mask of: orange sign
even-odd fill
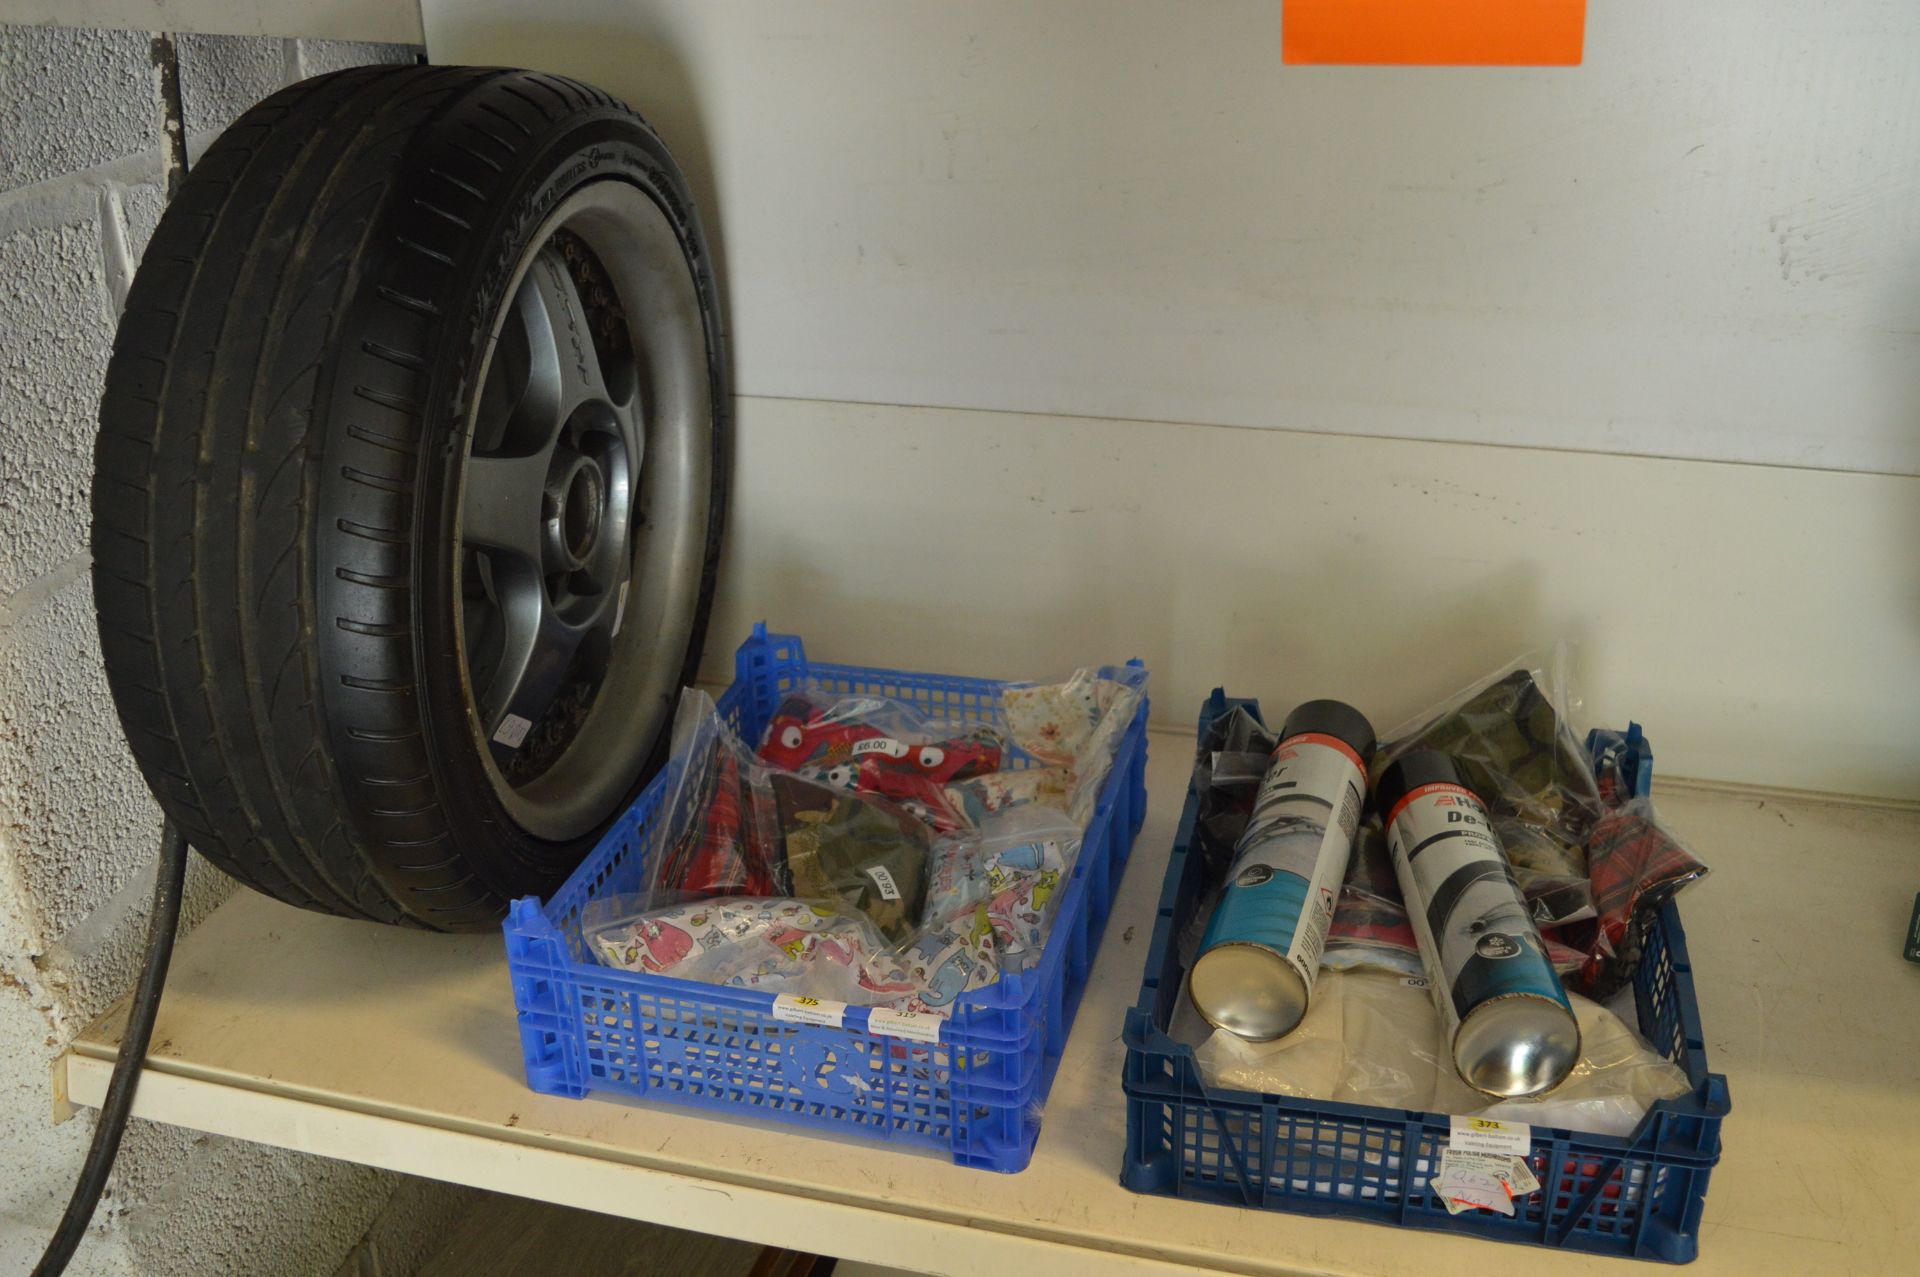
[[[1405,65],[1578,65],[1582,60],[1586,0],[1282,0],[1283,62],[1288,64]]]

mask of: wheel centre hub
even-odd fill
[[[553,566],[567,570],[580,570],[588,564],[598,543],[608,510],[610,488],[599,458],[565,448],[556,450],[546,486],[544,530],[545,549]]]

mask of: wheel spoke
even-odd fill
[[[698,631],[700,555],[709,538],[711,367],[701,301],[710,283],[685,259],[677,228],[651,200],[622,181],[595,181],[573,194],[541,223],[518,265],[517,281],[496,319],[497,335],[471,421],[457,560],[462,571],[461,657],[470,690],[471,719],[493,789],[514,820],[541,839],[578,837],[622,799],[669,716],[673,686]]]
[[[462,538],[466,544],[522,557],[532,566],[541,561],[541,528],[543,495],[550,449],[531,456],[517,457],[474,456],[468,460],[462,509]]]
[[[494,367],[490,375],[501,378],[500,392],[505,411],[495,434],[487,439],[489,449],[524,451],[536,449],[553,436],[562,417],[562,377],[554,335],[540,291],[524,279],[513,299],[510,310],[511,323],[502,332],[496,349]]]
[[[540,252],[531,263],[516,300],[526,326],[535,367],[548,366],[557,380],[557,423],[585,400],[609,400],[600,361],[589,330],[586,309],[564,258],[550,247]]]
[[[643,414],[642,396],[636,391],[625,404],[613,404],[613,414],[624,448],[624,466],[630,494],[637,498],[645,455],[645,424]]]
[[[541,721],[564,685],[576,652],[594,625],[569,625],[546,602],[544,581],[524,564],[509,572],[495,572],[506,629],[504,647],[489,688],[479,697],[483,729],[497,761],[504,765],[523,744],[530,729]]]

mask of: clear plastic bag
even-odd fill
[[[839,789],[761,765],[727,727],[704,692],[684,692],[675,727],[675,751],[663,815],[667,829],[646,904],[649,911],[714,896],[789,896],[827,902],[862,913],[882,934],[897,942],[907,940],[919,924],[925,897],[927,862],[934,836],[928,826],[893,803],[874,796]]]
[[[1370,967],[1407,977],[1419,977],[1424,970],[1416,936],[1405,909],[1378,817],[1369,817],[1360,827],[1322,956],[1322,968],[1341,970]]]
[[[1480,795],[1492,814],[1569,835],[1553,842],[1559,858],[1551,867],[1569,877],[1585,876],[1579,836],[1603,812],[1600,795],[1583,742],[1574,734],[1569,717],[1572,705],[1569,648],[1563,643],[1520,657],[1387,734],[1376,753],[1375,772],[1414,748],[1438,749],[1453,755],[1468,785]]]
[[[940,833],[976,823],[948,793],[948,785],[999,772],[1006,752],[1000,731],[985,723],[928,719],[900,702],[878,697],[840,697],[812,686],[789,694],[774,714],[758,747],[761,761],[832,788],[890,799]]]
[[[1081,831],[1065,818],[1042,809],[1013,809],[976,834],[942,839],[934,851],[926,911],[926,931],[943,935],[942,948],[959,930],[976,930],[983,925],[991,931],[993,964],[1000,971],[1023,971],[1042,951],[1081,846]]]
[[[779,840],[779,819],[765,773],[718,714],[706,692],[690,688],[683,691],[674,722],[666,792],[661,811],[663,829],[646,903],[650,909],[685,900],[724,895],[757,896],[786,895],[788,890]]]
[[[1137,666],[1109,666],[1079,670],[1061,682],[1009,684],[1001,693],[1001,710],[1010,740],[1045,768],[1056,769],[1067,788],[1066,812],[1084,830],[1097,806],[1099,794],[1146,689],[1147,671]]]
[[[985,724],[928,719],[900,702],[804,689],[783,701],[756,755],[728,728],[705,693],[686,691],[676,720],[655,871],[644,896],[596,902],[582,920],[588,948],[607,965],[855,1003],[941,1011],[960,995],[1034,963],[1047,941],[1102,785],[1145,691],[1145,671],[1117,666],[1054,684],[1013,686],[1007,696],[1042,765],[998,771],[1010,756],[1002,732]]]
[[[1606,813],[1589,833],[1588,854],[1598,918],[1584,926],[1565,929],[1564,939],[1583,953],[1574,985],[1591,997],[1606,999],[1629,983],[1638,966],[1642,939],[1655,911],[1682,887],[1706,875],[1708,868],[1660,821],[1649,799],[1632,799]]]
[[[911,991],[882,936],[864,915],[821,903],[782,898],[715,897],[648,911],[633,897],[611,897],[591,902],[582,911],[581,928],[592,952],[603,965],[705,982],[863,1004],[892,1001]]]
[[[1557,970],[1582,992],[1603,998],[1631,981],[1639,961],[1639,942],[1656,908],[1684,885],[1705,875],[1708,869],[1658,820],[1648,799],[1632,799],[1633,779],[1622,774],[1626,751],[1608,751],[1606,766],[1597,774],[1584,740],[1573,728],[1570,715],[1579,705],[1572,692],[1570,651],[1564,643],[1519,659],[1394,731],[1376,755],[1374,774],[1412,748],[1438,748],[1454,755],[1469,785],[1486,800],[1505,853]]]
[[[1010,738],[1028,754],[1046,765],[1074,767],[1090,752],[1095,732],[1125,687],[1119,680],[1103,677],[1101,672],[1080,669],[1061,682],[1010,685],[1002,691],[1001,706]]]
[[[770,778],[782,817],[786,871],[792,894],[803,899],[838,900],[866,915],[891,941],[903,940],[919,922],[925,901],[928,861],[933,839],[930,830],[915,817],[890,804],[863,794],[823,794],[818,786],[777,773]]]
[[[1214,1030],[1195,1047],[1196,1060],[1210,1085],[1311,1099],[1330,1098],[1338,1086],[1345,1067],[1343,983],[1338,979],[1318,981],[1305,1016],[1295,1030],[1274,1041],[1254,1043],[1226,1030]]]
[[[1684,1069],[1651,1049],[1623,1019],[1597,1002],[1576,995],[1571,998],[1581,1031],[1582,1057],[1566,1081],[1545,1095],[1492,1103],[1476,1115],[1623,1137],[1631,1134],[1653,1103],[1685,1095],[1690,1088]]]
[[[905,1004],[914,1010],[944,1012],[961,995],[996,982],[1001,974],[1001,957],[992,923],[984,903],[921,930],[897,956],[912,991]]]
[[[1424,980],[1375,971],[1322,971],[1305,1020],[1295,1033],[1274,1043],[1250,1044],[1222,1032],[1197,1046],[1196,1058],[1209,1085],[1399,1109],[1508,1118],[1600,1134],[1629,1135],[1653,1103],[1687,1093],[1685,1072],[1647,1045],[1622,1019],[1597,1003],[1576,995],[1571,1000],[1581,1027],[1583,1056],[1566,1082],[1544,1096],[1497,1102],[1465,1085],[1454,1069],[1445,1046],[1443,1027]]]

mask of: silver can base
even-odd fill
[[[1291,1032],[1304,1019],[1309,995],[1305,982],[1283,955],[1263,945],[1231,941],[1208,949],[1195,961],[1189,975],[1188,993],[1196,1010],[1209,1025],[1253,1042],[1271,1042]]]
[[[1485,1094],[1501,1098],[1519,1098],[1548,1092],[1565,1080],[1580,1059],[1581,1038],[1577,1020],[1569,1010],[1551,998],[1522,993],[1495,998],[1474,1007],[1462,1021],[1454,1037],[1453,1052],[1457,1072],[1468,1085]]]

